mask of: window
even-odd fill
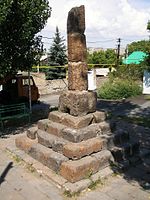
[[[23,81],[23,87],[24,85],[28,86],[29,84],[29,79],[28,78],[24,78]],[[33,85],[33,81],[34,80],[30,79],[30,85]]]

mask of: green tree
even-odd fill
[[[147,30],[149,30],[150,32],[150,19],[147,24]]]
[[[66,51],[66,47],[64,43],[64,41],[65,41],[63,37],[61,37],[61,35],[59,31],[58,27],[56,27],[56,31],[55,36],[53,39],[53,42],[51,48],[49,50],[49,64],[52,65],[62,65],[66,64],[67,60]]]
[[[115,64],[116,62],[116,57],[117,59],[116,54],[116,53],[114,49],[108,49],[105,51],[105,55],[107,64]]]
[[[0,73],[1,77],[5,76],[8,74],[16,73],[19,70],[26,70],[31,68],[33,64],[36,64],[39,58],[39,55],[42,51],[42,46],[41,37],[36,34],[41,31],[44,27],[51,13],[51,9],[47,0],[1,0],[0,4],[0,8],[2,12],[0,12]]]
[[[108,49],[105,51],[101,50],[97,52],[93,52],[91,55],[89,52],[87,56],[88,64],[107,64],[105,65],[110,64],[115,64],[116,58],[116,54],[114,50],[112,49]]]
[[[145,52],[145,53],[150,51],[150,47],[149,42],[148,40],[140,40],[142,41],[132,42],[132,43],[128,45],[128,50],[129,54],[130,54],[135,51],[141,51]]]

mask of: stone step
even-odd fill
[[[68,161],[68,158],[67,158],[63,155],[54,151],[53,150],[46,147],[38,143],[33,145],[32,146],[28,152],[29,155],[43,164],[57,173],[59,172],[61,164],[64,162]]]
[[[65,125],[51,121],[49,119],[49,123],[48,123],[45,131],[50,134],[60,137],[62,137],[62,132],[64,128],[65,130],[66,126]]]
[[[51,148],[55,151],[61,153],[63,152],[64,145],[65,145],[69,142],[67,141],[62,138],[58,137],[54,135],[52,135],[46,132],[39,129],[37,132],[38,143],[40,143],[40,144],[45,146],[46,147]]]
[[[128,132],[127,131],[123,131],[117,130],[116,131],[109,135],[105,134],[100,136],[102,138],[106,140],[107,141],[107,145],[108,149],[110,149],[115,146],[118,145],[122,145],[130,141],[130,137]]]
[[[44,120],[39,120],[38,123],[38,129],[45,131],[47,127],[47,123],[48,124],[50,120],[48,119],[42,119]]]
[[[101,129],[100,129],[98,124],[92,124],[87,127],[79,129],[78,130],[73,128],[66,128],[62,130],[62,137],[67,140],[71,142],[77,143],[83,141],[87,140],[88,139],[93,138],[100,134],[101,134]]]
[[[87,156],[78,160],[70,160],[66,162],[63,162],[61,166],[60,173],[62,176],[70,182],[73,183],[85,178],[90,178],[91,175],[108,166],[111,160],[112,162],[113,160],[113,158],[110,151],[104,150],[103,151],[96,153],[91,156]]]
[[[30,128],[26,131],[27,137],[34,140],[35,138],[36,140],[38,128],[36,125],[36,127],[32,127]]]
[[[29,138],[29,137],[26,136],[28,135],[22,135],[18,137],[15,139],[15,141],[16,147],[20,149],[21,150],[26,151],[24,152],[28,153],[32,146],[32,145],[37,144],[38,140],[37,142],[37,139],[33,139],[35,140]]]
[[[95,152],[101,151],[102,149],[106,148],[106,140],[102,139],[101,139],[97,137],[97,138],[88,139],[88,140],[77,143],[69,143],[65,145],[64,144],[63,153],[66,157],[73,159],[73,160],[82,158],[83,157],[91,154]]]
[[[54,122],[62,124],[68,127],[77,129],[81,128],[86,127],[92,123],[93,119],[93,114],[88,114],[84,116],[80,116],[76,117],[71,115],[67,113],[63,113],[58,111],[54,111],[49,113],[49,119]]]
[[[113,134],[111,132],[112,124],[108,122],[102,122],[98,123],[94,123],[86,127],[79,129],[70,128],[66,128],[62,130],[62,137],[67,140],[71,142],[76,142],[74,143],[84,141],[88,139],[93,138],[100,135],[105,135],[105,134],[109,135]]]
[[[62,137],[62,133],[63,129],[68,128],[62,124],[54,122],[48,119],[44,119],[46,120],[39,120],[38,123],[38,129],[46,132],[53,135],[60,137]]]
[[[127,143],[121,146],[116,146],[110,149],[111,152],[116,162],[120,162],[121,161],[126,160],[134,156],[134,155],[138,155],[139,153],[139,142],[137,141],[132,141],[129,143]]]
[[[80,116],[76,117],[71,115],[67,113],[63,113],[58,111],[54,111],[49,113],[49,120],[54,121],[52,122],[60,123],[69,127],[72,128],[78,129],[86,127],[90,125],[90,124],[103,122],[106,118],[106,116],[105,112],[97,111],[93,113],[88,114],[84,116]]]

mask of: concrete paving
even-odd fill
[[[5,200],[31,200],[29,199],[38,200],[63,200],[70,199],[64,195],[60,189],[56,187],[53,183],[33,172],[29,169],[21,162],[16,157],[12,157],[12,155],[6,151],[6,148],[14,142],[15,138],[19,135],[12,135],[5,139],[1,138],[0,141],[0,199]],[[92,191],[89,190],[81,193],[79,197],[72,197],[71,199],[75,200],[136,200],[146,200],[150,199],[150,188],[147,190],[140,186],[140,182],[133,179],[128,179],[127,173],[124,177],[120,175],[113,176],[109,178],[101,184],[97,185],[96,189]],[[143,171],[142,170],[139,165],[139,168],[130,169],[132,174],[136,174],[140,175],[139,171]],[[143,176],[142,172],[140,176]]]
[[[10,145],[14,144],[15,138],[19,136],[24,129],[16,132],[12,131],[9,131],[9,135],[4,138],[0,137],[0,199],[5,200],[66,200],[70,199],[75,200],[136,200],[150,200],[150,158],[148,157],[143,163],[136,166],[132,168],[125,173],[121,175],[116,175],[109,178],[104,182],[96,186],[95,190],[88,190],[84,192],[77,196],[70,198],[65,196],[62,191],[58,188],[49,180],[45,179],[36,173],[29,169],[21,162],[16,157],[12,157],[12,155],[5,150]],[[103,104],[98,102],[98,106],[101,110],[107,108],[109,112],[110,110],[118,114],[120,110],[123,114],[128,114],[133,111],[134,114],[141,110],[143,115],[145,109],[148,110],[150,109],[150,101],[148,101],[139,105],[130,103],[132,102],[118,103],[113,103],[108,105],[108,103]],[[52,106],[58,106],[58,99],[59,95],[51,97],[47,97],[41,101],[48,102]],[[1,131],[0,134],[4,136]],[[147,134],[149,135],[149,130]],[[15,133],[17,135],[12,135]],[[122,108],[122,112],[120,109]]]

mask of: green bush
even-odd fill
[[[142,80],[143,76],[143,69],[141,65],[131,64],[129,65],[119,65],[119,67],[114,72],[110,73],[110,78],[115,78],[117,77],[121,79],[127,79],[138,80]]]
[[[110,99],[114,100],[126,98],[134,96],[141,94],[142,90],[142,89],[136,82],[128,80],[118,79],[114,79],[113,81],[109,81],[104,83],[102,87],[98,89],[98,97],[102,99]]]

